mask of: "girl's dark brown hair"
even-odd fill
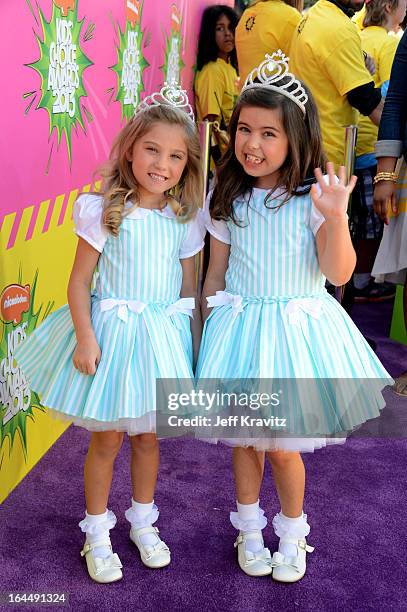
[[[234,32],[239,20],[239,15],[233,8],[227,5],[217,4],[206,8],[202,16],[199,38],[198,39],[198,46],[196,66],[197,71],[200,71],[206,64],[217,60],[219,51],[216,41],[216,25],[218,20],[224,15],[230,20],[230,29]],[[230,63],[237,69],[238,67],[235,46],[229,56]]]
[[[256,179],[245,172],[235,155],[236,132],[241,111],[244,107],[258,107],[266,109],[279,110],[281,114],[281,120],[288,139],[288,154],[281,168],[277,185],[265,196],[264,205],[269,208],[278,208],[289,200],[292,196],[309,192],[314,168],[324,166],[326,161],[322,146],[322,140],[317,107],[309,90],[302,84],[308,95],[305,118],[301,109],[288,97],[266,88],[255,88],[244,91],[239,98],[236,105],[229,124],[230,141],[217,172],[217,179],[209,207],[212,218],[226,220],[230,218],[238,224],[233,207],[234,199],[247,194],[251,196]],[[277,207],[268,204],[273,202],[275,191],[283,189],[284,199]]]

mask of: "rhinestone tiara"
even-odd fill
[[[135,115],[139,113],[147,110],[152,107],[164,105],[179,109],[185,112],[192,122],[194,122],[194,113],[192,107],[189,102],[186,90],[180,88],[180,86],[176,83],[169,83],[165,82],[164,85],[159,92],[155,92],[142,100],[135,110]]]
[[[259,65],[251,71],[247,77],[241,92],[254,88],[261,88],[270,89],[279,93],[289,98],[299,106],[305,116],[306,110],[305,104],[308,100],[308,96],[301,83],[293,74],[289,72],[288,65],[289,57],[288,59],[280,49],[271,55],[266,54],[264,59]],[[286,82],[281,82],[284,78]]]

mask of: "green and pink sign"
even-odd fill
[[[66,287],[76,245],[72,220],[72,209],[78,194],[94,188],[94,171],[108,159],[113,139],[143,97],[162,88],[164,82],[178,81],[191,93],[197,41],[202,11],[212,1],[196,0],[12,0],[0,2],[0,34],[3,47],[2,68],[4,79],[0,119],[0,186],[2,195],[0,212],[0,503],[67,427],[52,420],[29,385],[13,356],[16,346],[55,308],[66,302]]]
[[[0,223],[3,215],[86,183],[96,167],[107,158],[113,137],[125,120],[131,117],[140,99],[162,86],[164,81],[181,80],[183,86],[191,91],[198,33],[203,8],[215,2],[199,0],[104,0],[24,0],[0,3],[0,12],[3,47],[11,52],[3,58],[8,85],[6,94],[2,97],[2,172],[0,178],[3,196]]]

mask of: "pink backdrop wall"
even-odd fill
[[[49,312],[66,302],[66,288],[76,246],[72,220],[72,206],[79,192],[91,189],[94,170],[106,160],[114,136],[133,113],[135,100],[160,88],[165,78],[180,74],[183,88],[191,89],[200,21],[203,9],[214,2],[207,0],[3,0],[0,4],[0,29],[2,45],[2,104],[0,116],[0,455],[0,503],[63,432],[67,425],[55,424],[34,394],[13,357],[15,347],[24,335],[32,332]]]
[[[2,196],[0,207],[0,227],[4,216],[16,211],[16,228],[21,210],[90,182],[94,169],[107,158],[113,137],[123,123],[121,104],[113,99],[117,89],[117,74],[110,68],[117,63],[118,28],[126,30],[126,0],[54,0],[57,5],[71,9],[67,17],[77,11],[77,21],[83,21],[78,44],[92,64],[83,71],[83,87],[87,95],[80,98],[84,130],[79,126],[71,130],[71,160],[68,155],[65,134],[58,147],[55,128],[50,135],[50,116],[45,108],[36,108],[41,98],[41,78],[39,72],[29,65],[40,59],[40,45],[35,36],[44,41],[44,29],[40,19],[39,9],[48,23],[52,18],[52,0],[26,0],[18,2],[2,2],[0,6],[0,25],[3,50],[3,79],[1,126],[1,169],[0,184]],[[145,0],[142,9],[141,28],[144,32],[142,53],[149,64],[143,73],[144,87],[147,93],[160,87],[163,81],[163,66],[167,39],[171,33],[173,4],[181,17],[182,59],[184,66],[181,73],[183,87],[191,88],[200,20],[204,7],[216,3],[210,0]],[[13,235],[7,242],[8,249],[13,245]],[[93,116],[90,122],[87,111]],[[136,0],[129,5],[138,4]]]

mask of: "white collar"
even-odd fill
[[[133,210],[127,215],[123,218],[127,219],[142,220],[148,217],[150,214],[155,213],[162,216],[173,219],[177,217],[173,210],[171,206],[168,204],[162,209],[150,209],[138,207]]]

